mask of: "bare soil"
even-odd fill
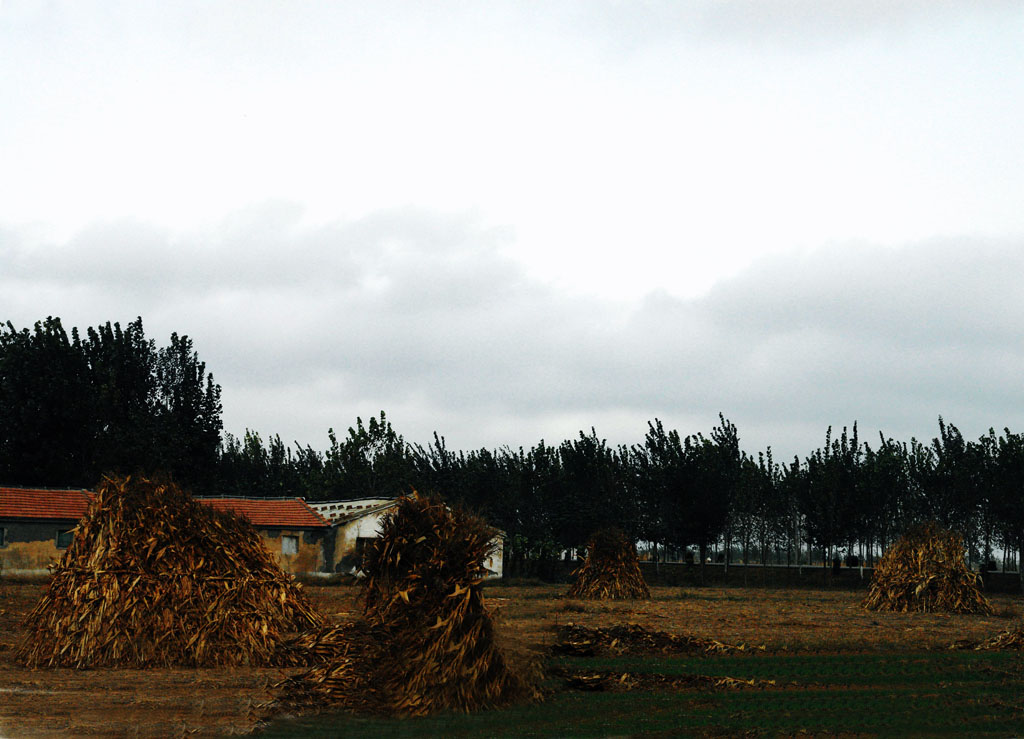
[[[1018,624],[1024,604],[1019,596],[992,595],[996,616],[877,613],[860,608],[861,592],[833,591],[652,587],[652,600],[605,602],[564,599],[565,586],[492,586],[487,589],[487,602],[496,609],[501,640],[506,649],[522,654],[543,654],[551,647],[557,624],[576,623],[599,628],[635,622],[649,629],[718,640],[730,644],[763,645],[772,652],[850,653],[944,649],[959,639],[981,640]],[[252,708],[272,698],[269,686],[296,670],[253,668],[119,670],[28,669],[17,663],[16,651],[25,634],[23,620],[42,594],[45,584],[0,581],[0,737],[89,735],[98,736],[218,736],[251,732],[260,716]],[[354,587],[306,587],[316,606],[335,623],[350,620],[359,614]]]

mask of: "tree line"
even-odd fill
[[[145,336],[141,317],[123,328],[116,323],[88,329],[83,337],[75,328],[68,334],[59,318],[49,317],[30,328],[16,329],[10,321],[0,327],[0,482],[13,485],[69,487],[94,486],[105,471],[166,470],[187,485],[202,486],[217,474],[222,426],[221,387],[215,383],[187,336],[171,335],[168,346],[160,347]]]
[[[55,317],[27,329],[0,326],[0,484],[55,487],[92,486],[107,472],[167,473],[197,493],[260,496],[302,496],[311,501],[367,497],[390,497],[413,490],[432,491],[480,512],[507,534],[509,566],[523,573],[583,546],[592,532],[611,525],[622,528],[656,560],[684,558],[783,564],[824,564],[844,556],[870,563],[911,524],[932,519],[964,535],[972,561],[988,563],[996,555],[1017,566],[1024,548],[1024,436],[1005,429],[970,441],[940,416],[937,436],[929,442],[901,442],[881,435],[873,443],[860,440],[856,423],[836,434],[828,428],[823,445],[804,457],[777,463],[770,448],[753,455],[741,450],[737,428],[724,415],[710,432],[685,435],[652,419],[641,442],[612,447],[593,430],[553,445],[542,440],[530,447],[453,451],[436,432],[428,445],[405,442],[384,414],[357,422],[341,437],[331,429],[323,451],[246,431],[241,439],[222,432],[220,390],[186,336],[172,335],[164,348],[145,338],[141,318],[122,329],[117,323],[68,334]]]

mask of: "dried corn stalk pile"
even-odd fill
[[[317,663],[313,668],[297,676],[289,677],[274,686],[278,691],[276,702],[266,706],[271,714],[282,708],[306,708],[317,709],[328,706],[340,706],[357,713],[386,713],[385,699],[379,688],[374,669],[383,656],[382,645],[384,641],[381,634],[375,633],[365,621],[358,621],[303,635],[286,643],[284,652],[292,656],[295,665]]]
[[[277,652],[277,666],[304,666],[324,664],[343,652],[351,651],[352,642],[365,638],[364,622],[347,622],[339,625],[310,630],[287,638],[280,645]]]
[[[968,649],[980,651],[1024,650],[1024,627],[1017,626],[1017,628],[1003,631],[998,634],[981,641],[960,640],[951,645],[950,649]]]
[[[988,639],[981,642],[974,647],[975,650],[1019,650],[1024,649],[1024,630],[1018,627],[1016,630],[1007,630]]]
[[[406,497],[383,519],[381,534],[364,554],[363,569],[366,575],[362,596],[366,623],[358,633],[370,637],[345,648],[338,658],[330,658],[323,665],[284,683],[279,705],[331,705],[356,711],[374,710],[394,715],[423,715],[444,710],[467,711],[502,704],[533,693],[530,681],[511,667],[494,642],[494,624],[485,606],[481,585],[486,572],[483,562],[492,551],[495,532],[480,519],[459,509],[449,509],[437,497]],[[373,686],[375,692],[372,700],[350,689],[349,683]]]
[[[654,673],[635,673],[611,671],[573,670],[562,668],[553,668],[547,673],[552,677],[561,678],[565,687],[572,690],[592,692],[628,692],[634,690],[657,691],[677,691],[714,688],[744,688],[753,687],[764,688],[776,685],[776,681],[738,678],[727,676],[707,676],[695,674],[669,675]]]
[[[964,547],[962,537],[931,522],[913,527],[892,547],[886,552],[876,569],[863,607],[871,610],[909,611],[990,614],[994,611],[981,591],[981,582],[978,575],[970,571],[964,557]]]
[[[586,557],[582,565],[573,572],[576,579],[567,593],[567,597],[591,599],[644,599],[650,597],[649,589],[640,570],[635,547],[622,531],[614,528],[597,531],[591,538],[586,547]]]
[[[744,645],[730,645],[714,640],[649,630],[638,624],[617,625],[605,628],[596,628],[570,623],[558,627],[556,641],[552,648],[554,654],[588,657],[606,654],[630,655],[721,653],[746,651],[751,648]],[[756,648],[764,650],[763,646]]]
[[[110,667],[268,665],[277,663],[276,653],[284,634],[319,626],[322,622],[291,577],[280,569],[249,522],[198,503],[174,484],[129,477],[104,479],[62,560],[55,566],[47,591],[26,620],[29,633],[19,655],[28,666]]]

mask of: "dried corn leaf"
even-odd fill
[[[323,664],[279,685],[281,692],[273,711],[294,707],[336,707],[357,712],[378,712],[393,715],[422,715],[446,710],[465,711],[494,706],[535,694],[530,676],[513,668],[493,641],[493,622],[483,600],[484,561],[492,550],[495,532],[480,519],[459,509],[450,509],[438,497],[404,497],[382,521],[381,536],[367,549],[362,567],[366,575],[363,585],[364,621],[307,638],[308,649],[328,653]],[[371,686],[371,695],[352,686]]]
[[[994,609],[982,593],[980,577],[969,569],[965,560],[963,538],[931,522],[913,527],[893,546],[886,552],[875,571],[868,594],[861,605],[870,610],[941,612],[991,615]]]
[[[605,529],[595,533],[587,544],[586,557],[582,565],[573,572],[575,580],[567,593],[567,597],[586,599],[645,599],[650,597],[650,592],[641,572],[634,544],[619,529]]]
[[[617,625],[605,628],[595,628],[570,623],[557,627],[556,641],[551,650],[556,654],[586,657],[607,654],[628,655],[680,654],[743,652],[755,649],[764,651],[765,646],[730,645],[714,640],[649,630],[637,624]]]
[[[322,621],[292,578],[280,569],[249,522],[200,504],[172,483],[129,477],[104,479],[87,513],[76,529],[73,540],[54,570],[46,592],[26,620],[28,635],[18,654],[28,666],[109,667],[270,665],[278,663],[277,649],[285,634],[320,626]]]

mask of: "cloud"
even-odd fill
[[[880,429],[900,439],[930,436],[939,413],[971,435],[1024,421],[1024,394],[1018,381],[1024,350],[1017,339],[1024,308],[1014,277],[1024,270],[1024,251],[1016,241],[945,240],[895,248],[847,244],[762,259],[693,300],[657,293],[629,303],[563,292],[532,278],[505,253],[516,235],[467,213],[441,214],[410,208],[382,211],[359,220],[310,225],[294,207],[274,202],[230,217],[206,235],[165,231],[130,222],[95,226],[62,244],[40,243],[24,231],[0,230],[0,259],[9,267],[0,278],[0,317],[22,327],[53,313],[80,327],[142,315],[150,337],[164,343],[171,330],[188,335],[224,390],[226,426],[236,434],[247,427],[322,448],[328,426],[342,428],[384,408],[408,440],[426,442],[435,429],[461,448],[558,442],[594,425],[614,443],[638,443],[654,416],[685,433],[710,430],[720,410],[738,424],[746,449],[774,446],[781,456],[807,453],[821,443],[827,425],[861,424],[863,438]]]
[[[988,0],[968,4],[939,0],[840,0],[825,2],[818,0],[701,0],[683,3],[666,0],[636,2],[604,1],[549,3],[548,22],[554,19],[563,35],[580,36],[589,41],[598,43],[609,53],[640,54],[657,47],[727,43],[742,47],[815,53],[867,39],[898,42],[915,32],[928,33],[943,26],[975,21],[1012,22],[1020,17],[1020,5],[1010,0]]]
[[[733,345],[745,347],[731,383],[733,401],[762,415],[760,423],[767,423],[771,415],[810,424],[866,422],[898,436],[933,433],[929,420],[940,414],[980,434],[989,426],[1020,425],[1024,418],[1024,395],[1013,378],[1024,353],[1015,338],[1024,319],[1024,301],[1012,278],[1024,265],[1020,243],[965,239],[928,242],[902,248],[836,246],[800,256],[782,256],[763,261],[721,285],[702,301],[702,308],[717,327],[716,336],[730,336]]]

